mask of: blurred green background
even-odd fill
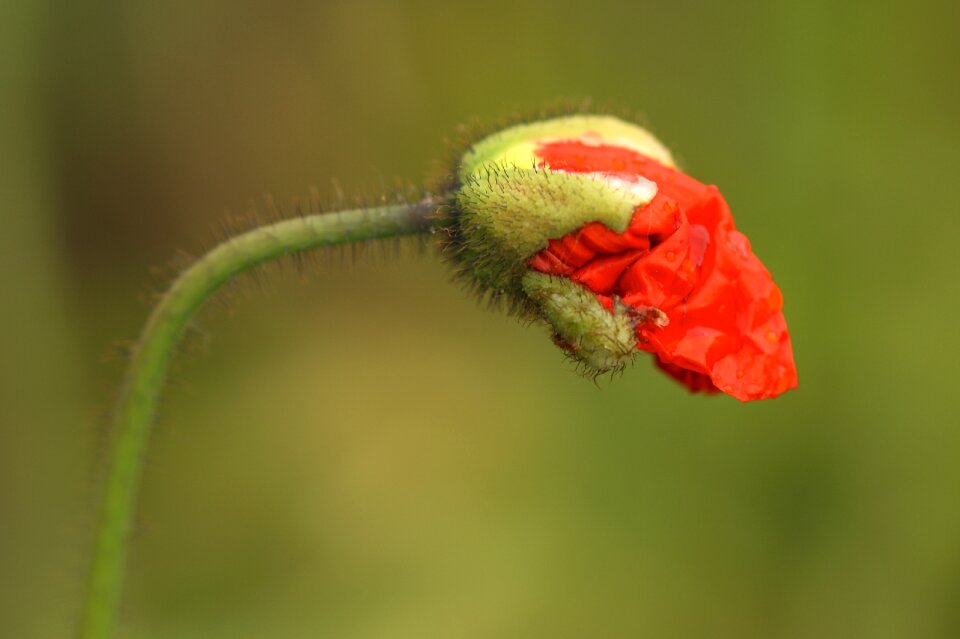
[[[960,637],[960,442],[957,148],[960,141],[960,10],[949,2],[580,2],[522,3],[181,1],[34,2],[3,0],[0,18],[0,286],[0,637],[69,637],[79,609],[113,399],[123,368],[114,345],[139,333],[155,283],[150,270],[210,245],[227,210],[240,214],[269,192],[282,203],[338,178],[347,190],[378,194],[381,180],[419,182],[460,121],[497,116],[561,96],[590,96],[641,111],[693,175],[722,186],[739,224],[784,291],[802,387],[778,400],[744,405],[728,398],[690,396],[642,359],[620,379],[595,385],[574,375],[542,331],[477,307],[430,252],[313,269],[305,283],[290,269],[203,314],[199,354],[180,358],[149,453],[120,629],[126,638],[669,637]]]

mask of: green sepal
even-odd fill
[[[494,289],[513,289],[526,268],[525,260],[548,246],[549,239],[559,238],[592,222],[599,222],[620,233],[628,227],[638,201],[636,193],[616,187],[605,181],[584,174],[558,173],[543,169],[492,166],[482,173],[469,177],[457,194],[457,207],[460,212],[459,222],[462,240],[460,259],[481,285]]]
[[[636,334],[637,318],[634,311],[615,299],[613,311],[607,310],[594,294],[583,286],[567,278],[553,276],[530,270],[522,277],[522,287],[527,296],[538,305],[541,318],[548,323],[553,333],[554,341],[589,372],[596,374],[623,369],[632,359],[636,352]]]

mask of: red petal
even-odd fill
[[[663,371],[681,383],[687,386],[691,392],[702,392],[708,394],[714,394],[720,391],[712,382],[709,376],[683,368],[675,364],[662,361],[659,357],[654,357],[655,364]]]
[[[626,269],[644,255],[647,251],[641,250],[631,250],[615,254],[599,256],[588,264],[573,273],[570,278],[586,286],[596,293],[607,294],[611,292]]]

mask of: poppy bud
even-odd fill
[[[669,151],[645,129],[609,116],[576,115],[510,127],[474,143],[460,160],[449,207],[448,238],[443,250],[464,276],[494,301],[504,300],[522,315],[542,320],[550,326],[556,343],[593,374],[622,369],[640,349],[654,353],[659,367],[695,391],[722,391],[744,401],[776,396],[798,383],[779,290],[752,251],[747,237],[736,231],[730,211],[716,187],[704,185],[676,169]]]

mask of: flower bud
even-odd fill
[[[745,401],[778,395],[798,383],[788,334],[781,310],[782,295],[742,234],[736,231],[726,202],[715,187],[704,185],[677,170],[669,151],[645,129],[612,117],[576,115],[511,127],[476,142],[460,159],[451,200],[445,253],[463,275],[495,301],[505,300],[522,315],[544,321],[551,329],[555,342],[593,374],[622,369],[640,349],[654,353],[659,367],[695,391],[724,392]]]

